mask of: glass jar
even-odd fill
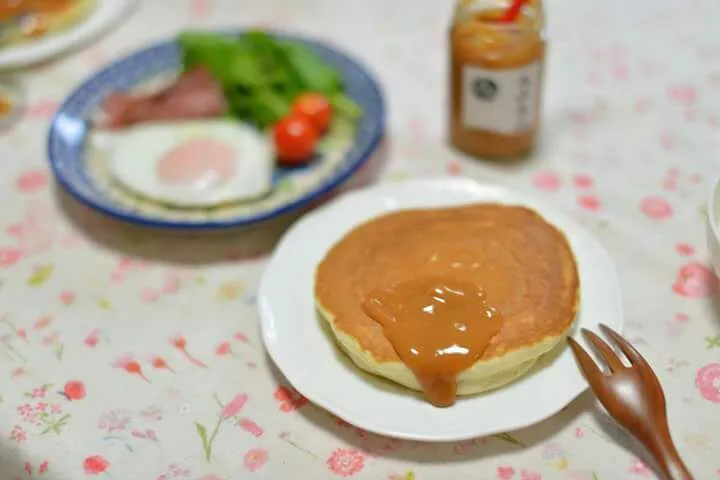
[[[544,27],[544,18],[541,0],[533,0],[524,6],[515,22],[505,23],[500,20],[510,5],[510,0],[458,0],[450,33],[450,140],[455,147],[475,156],[489,158],[515,158],[529,153],[534,146],[540,122],[540,110],[546,42]]]

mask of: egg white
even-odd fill
[[[124,188],[138,195],[170,205],[181,207],[208,207],[227,203],[252,200],[268,194],[272,188],[272,177],[274,165],[274,153],[267,136],[250,125],[228,120],[194,120],[190,121],[143,124],[111,133],[103,139],[109,150],[108,170],[113,179]],[[163,182],[157,174],[158,162],[170,151],[186,142],[195,139],[215,140],[233,147],[237,153],[234,159],[235,174],[221,185],[210,187],[201,184],[191,185],[174,185]]]

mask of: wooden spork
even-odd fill
[[[615,331],[602,324],[598,327],[622,351],[628,363],[626,365],[607,343],[594,333],[586,329],[581,329],[582,334],[605,364],[605,368],[601,369],[587,352],[572,338],[567,339],[581,370],[598,399],[612,417],[646,447],[655,460],[666,480],[693,480],[693,477],[681,459],[670,434],[667,417],[665,396],[659,380],[647,362],[631,344]]]

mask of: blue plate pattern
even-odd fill
[[[346,55],[317,41],[300,37],[272,34],[275,36],[303,43],[342,73],[348,95],[363,107],[364,115],[358,122],[354,137],[341,151],[329,151],[311,164],[324,166],[316,169],[277,169],[272,179],[280,191],[293,190],[291,179],[296,175],[303,175],[300,187],[274,202],[255,202],[236,208],[222,209],[199,216],[164,215],[161,209],[139,209],[120,201],[93,178],[86,160],[86,143],[90,134],[89,120],[97,111],[104,97],[111,91],[126,91],[179,71],[181,62],[179,47],[175,41],[160,43],[124,58],[100,71],[75,90],[61,106],[52,121],[48,141],[49,162],[57,181],[77,200],[108,215],[128,222],[159,228],[200,230],[230,228],[247,225],[263,221],[311,204],[342,184],[368,160],[376,149],[384,133],[385,119],[385,104],[379,85],[365,68]]]

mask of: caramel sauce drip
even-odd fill
[[[415,375],[429,402],[439,407],[451,406],[455,402],[457,389],[457,376],[470,367],[482,356],[494,336],[500,332],[503,322],[502,316],[488,303],[482,290],[470,282],[438,277],[423,277],[372,292],[364,299],[363,306],[365,313],[382,326],[384,333],[400,358]]]

